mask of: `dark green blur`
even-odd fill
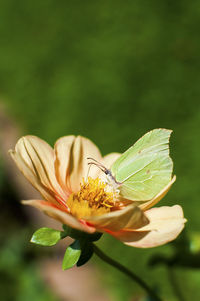
[[[23,134],[35,134],[53,144],[58,137],[70,134],[81,134],[93,140],[104,154],[115,151],[123,152],[147,131],[159,127],[174,129],[171,141],[171,155],[174,161],[174,170],[178,180],[160,205],[169,205],[178,204],[182,205],[188,222],[186,226],[189,236],[191,231],[200,231],[199,215],[200,171],[200,3],[196,0],[188,1],[184,0],[168,1],[153,0],[147,1],[98,0],[56,1],[27,1],[1,0],[0,5],[0,99],[6,106],[9,113],[18,124]],[[107,253],[131,268],[152,285],[166,300],[175,301],[165,267],[161,266],[148,268],[147,263],[152,255],[156,252],[171,254],[173,248],[169,245],[149,250],[143,250],[126,247],[119,242],[104,235],[99,244]],[[97,261],[103,270],[102,281],[115,301],[129,300],[143,291],[119,273]],[[200,292],[199,288],[200,274],[199,270],[178,268],[176,272],[186,300],[191,300],[195,291],[195,300],[200,299]],[[7,219],[9,235],[14,234],[15,222]],[[24,259],[22,273],[30,273],[31,266]],[[27,236],[21,244],[22,248],[29,248]],[[0,170],[1,188],[5,177]],[[45,290],[42,301],[47,299]],[[12,296],[7,300],[14,300]]]

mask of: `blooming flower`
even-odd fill
[[[24,175],[39,192],[42,196],[44,200],[33,200],[23,201],[24,204],[31,205],[39,209],[49,216],[71,227],[88,233],[101,232],[106,232],[128,245],[141,248],[154,247],[168,242],[176,238],[183,229],[185,220],[183,216],[182,208],[178,205],[170,207],[166,206],[149,209],[154,205],[161,200],[168,191],[175,180],[174,176],[167,186],[157,195],[153,199],[143,203],[134,201],[135,202],[122,199],[118,190],[113,188],[105,180],[105,175],[96,165],[89,169],[88,164],[88,158],[93,158],[109,169],[112,164],[121,155],[117,153],[112,153],[104,157],[102,157],[98,148],[90,140],[80,136],[66,136],[59,139],[55,144],[54,150],[46,142],[35,136],[24,136],[17,143],[14,151],[9,152],[20,170]]]

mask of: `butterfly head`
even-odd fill
[[[89,164],[87,165],[91,166],[94,165],[98,167],[106,176],[107,182],[107,184],[111,186],[115,189],[117,189],[120,185],[122,183],[117,182],[115,178],[112,174],[111,170],[107,169],[104,165],[93,158],[89,157],[87,159],[91,161],[87,163]]]

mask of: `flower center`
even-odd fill
[[[81,218],[100,215],[110,212],[116,203],[115,198],[116,198],[115,191],[109,191],[109,187],[106,183],[102,182],[99,178],[93,179],[89,176],[87,182],[83,178],[83,182],[78,193],[72,193],[69,197],[67,201],[67,205],[68,205],[70,209],[70,213],[74,216],[80,219]]]

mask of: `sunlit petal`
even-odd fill
[[[29,181],[44,195],[45,194],[45,198],[52,199],[50,196],[54,196],[55,194],[59,197],[56,198],[65,198],[65,195],[58,182],[55,175],[54,164],[54,152],[52,148],[43,140],[37,137],[33,136],[25,136],[20,139],[16,145],[15,151],[11,151],[11,155],[15,161],[19,168]],[[49,191],[48,196],[46,195]]]
[[[48,200],[53,203],[56,203],[53,191],[49,188],[46,187],[42,184],[38,175],[35,171],[34,165],[33,164],[28,156],[26,156],[26,152],[21,152],[20,147],[20,143],[23,147],[23,143],[22,140],[20,140],[18,146],[18,148],[16,148],[16,151],[10,151],[10,154],[13,159],[21,172],[29,181],[41,194],[46,200]]]
[[[48,203],[48,202],[41,200],[28,200],[26,201],[22,201],[22,203],[26,205],[30,205],[40,210],[47,215],[57,220],[63,224],[65,224],[69,226],[78,230],[83,231],[90,233],[91,233],[95,232],[95,228],[87,226],[88,225],[83,224],[71,215],[66,212],[61,210],[57,207]]]
[[[67,136],[63,137],[56,141],[55,146],[55,171],[57,179],[60,184],[65,191],[71,192],[69,187],[67,187],[67,178],[69,177],[70,169],[70,163],[71,165],[70,158],[71,160],[73,145],[74,147],[75,136],[71,135],[72,136]]]
[[[100,152],[96,145],[89,140],[89,139],[79,136],[75,138],[75,140],[71,154],[70,159],[70,172],[69,183],[70,187],[73,192],[77,192],[78,191],[80,187],[80,183],[81,183],[84,177],[85,180],[88,174],[88,162],[89,162],[87,158],[92,158],[100,162],[102,157],[101,156]],[[90,174],[89,172],[90,177],[94,177],[95,176],[97,171],[99,171],[97,167],[94,166],[94,167],[90,169]]]
[[[147,248],[159,246],[171,241],[175,239],[180,233],[183,230],[186,219],[184,220],[182,208],[178,205],[176,205],[171,207],[165,206],[158,208],[154,208],[147,211],[145,213],[150,222],[150,223],[145,226],[138,229],[134,229],[133,231],[121,231],[111,234],[118,239],[122,241],[126,244],[130,246],[142,248]]]
[[[130,205],[121,210],[117,210],[109,213],[87,219],[86,220],[91,224],[100,229],[106,229],[112,231],[118,231],[121,229],[130,229],[134,228],[135,229],[141,227],[145,225],[149,222],[145,215],[143,213],[138,207],[133,204]]]

